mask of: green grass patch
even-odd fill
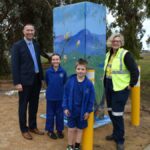
[[[141,74],[140,72],[141,76],[141,101],[145,101],[149,103],[150,104],[149,98],[150,88],[150,52],[148,53],[143,53],[142,55],[143,59],[139,60],[138,65],[139,63],[141,70]]]
[[[141,68],[141,80],[144,81],[150,82],[150,53],[146,54],[148,53],[144,54],[143,55],[143,60],[142,58],[139,62],[139,64]]]

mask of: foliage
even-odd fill
[[[0,45],[0,54],[3,59],[0,64],[0,74],[8,73],[8,69],[7,72],[6,72],[6,68],[8,68],[8,65],[6,56],[4,52],[9,51],[11,47],[11,45],[22,37],[22,31],[23,25],[27,23],[31,23],[35,25],[36,29],[37,29],[36,38],[40,44],[42,50],[45,51],[52,51],[52,23],[52,9],[48,1],[46,0],[2,0],[0,3],[0,32],[1,34],[0,39],[1,43],[2,43],[3,40],[3,44],[1,44]]]
[[[146,12],[148,18],[150,18],[150,1],[149,0],[145,0]]]
[[[142,23],[143,23],[145,17],[144,6],[144,2],[140,0],[135,0],[137,1],[131,0],[119,0],[117,4],[116,4],[114,8],[112,8],[112,13],[113,15],[116,19],[116,21],[111,24],[111,27],[114,28],[118,27],[120,28],[120,32],[124,35],[125,39],[125,48],[131,51],[136,58],[139,58],[140,51],[142,50],[142,44],[141,40],[144,35],[144,31],[145,32],[142,28],[143,27]]]
[[[0,75],[4,74],[9,72],[8,65],[7,59],[7,55],[6,55],[10,48],[13,43],[22,37],[22,29],[23,25],[27,23],[31,23],[35,25],[36,29],[37,29],[36,38],[40,44],[42,51],[53,52],[53,40],[52,23],[53,25],[52,10],[53,8],[61,5],[62,4],[69,4],[73,3],[82,2],[85,0],[1,0],[0,3],[0,61]],[[125,35],[126,48],[132,51],[134,55],[138,58],[139,57],[139,53],[142,47],[141,38],[143,37],[144,31],[142,28],[142,23],[145,17],[145,15],[150,16],[150,4],[149,0],[119,0],[86,0],[88,1],[106,5],[109,10],[116,19],[117,20],[110,25],[112,26],[107,26],[108,34],[110,34],[113,27],[119,26],[121,32]]]

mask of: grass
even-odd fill
[[[144,58],[139,61],[139,65],[141,66],[141,77],[142,81],[150,81],[150,53],[146,53],[142,55],[143,57]]]
[[[144,101],[150,104],[149,98],[150,88],[150,52],[148,53],[143,53],[142,55],[143,59],[139,60],[139,61],[138,65],[139,64],[141,68],[141,101]]]

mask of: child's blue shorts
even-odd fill
[[[68,117],[68,123],[67,124],[69,128],[76,128],[74,127],[81,129],[82,129],[86,128],[88,124],[87,121],[88,120],[81,120],[80,117]]]

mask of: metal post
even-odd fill
[[[93,137],[94,133],[93,135],[94,131],[93,133],[94,119],[94,112],[91,112],[88,119],[88,127],[84,129],[83,133],[82,144],[82,150],[93,150]],[[95,70],[93,69],[88,69],[87,74],[87,76],[92,82],[94,85],[95,77]]]
[[[131,89],[131,121],[132,125],[137,126],[139,126],[140,122],[140,74],[139,77],[137,84],[132,88]],[[140,71],[140,67],[138,67],[139,69],[139,73]]]

